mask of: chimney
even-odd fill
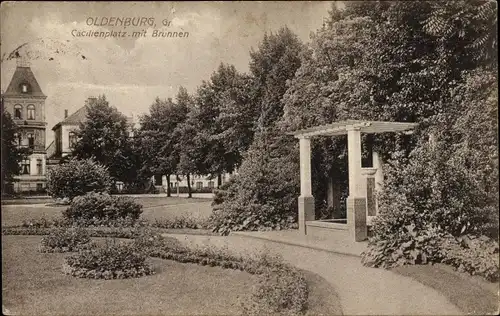
[[[67,118],[68,116],[68,111],[66,108],[64,111],[64,118]]]

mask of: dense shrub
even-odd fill
[[[87,249],[82,250],[77,253],[65,258],[65,262],[63,265],[63,273],[82,278],[109,279],[119,279],[145,276],[154,273],[153,267],[146,262],[147,254],[139,251],[132,245],[112,240],[107,240],[102,244],[95,243]]]
[[[77,197],[72,202],[71,206],[63,212],[63,216],[68,220],[79,225],[86,226],[132,226],[139,218],[142,211],[142,205],[138,204],[131,198],[119,196],[111,196],[107,194],[95,193],[90,193],[86,195]]]
[[[214,231],[223,234],[227,234],[231,231],[248,230],[256,230],[285,229],[294,226],[297,216],[297,201],[299,184],[299,174],[297,157],[291,153],[295,146],[295,141],[292,145],[289,138],[278,135],[276,131],[257,135],[256,139],[247,153],[238,174],[233,180],[215,193],[216,195],[213,207],[213,214],[210,219],[210,224]]]
[[[108,172],[107,168],[91,159],[81,160],[73,159],[66,163],[56,166],[48,171],[47,182],[47,191],[52,197],[59,198],[67,198],[72,199],[77,196],[83,195],[89,192],[110,192],[112,185],[112,180]]]
[[[71,252],[79,250],[82,246],[86,244],[90,241],[90,237],[87,231],[83,229],[79,228],[55,228],[50,231],[48,236],[42,238],[40,248],[39,247],[40,252]]]

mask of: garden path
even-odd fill
[[[350,256],[272,242],[238,235],[222,236],[210,236],[167,234],[190,246],[212,246],[226,249],[231,252],[244,255],[256,254],[264,250],[280,255],[287,262],[301,269],[312,271],[320,275],[333,285],[340,297],[343,313],[347,315],[457,315],[464,314],[444,296],[435,290],[409,278],[397,274],[387,270],[364,267],[361,263],[359,257]]]

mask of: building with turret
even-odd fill
[[[29,65],[24,62],[20,61],[17,66],[12,78],[5,92],[2,96],[4,109],[11,115],[13,120],[18,127],[18,131],[15,136],[19,147],[30,149],[31,154],[21,162],[20,174],[14,178],[14,192],[42,191],[46,185],[46,131],[45,102],[47,97],[42,91]]]

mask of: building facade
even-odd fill
[[[96,101],[96,97],[90,97],[85,101],[85,105],[72,114],[68,116],[68,110],[65,110],[64,115],[64,120],[56,124],[52,129],[54,133],[54,141],[47,147],[47,155],[51,161],[55,161],[70,154],[74,145],[78,140],[75,132],[79,130],[80,126],[86,119],[88,112],[88,107],[91,103]],[[132,128],[134,124],[134,117],[127,117],[130,128],[130,133],[132,133]]]
[[[18,192],[41,191],[46,187],[46,132],[45,101],[47,97],[42,91],[31,69],[27,64],[18,64],[12,78],[5,92],[2,97],[5,109],[11,116],[13,120],[18,127],[18,131],[15,136],[19,147],[29,149],[31,153],[28,157],[21,162],[20,174],[14,177],[13,191]]]

